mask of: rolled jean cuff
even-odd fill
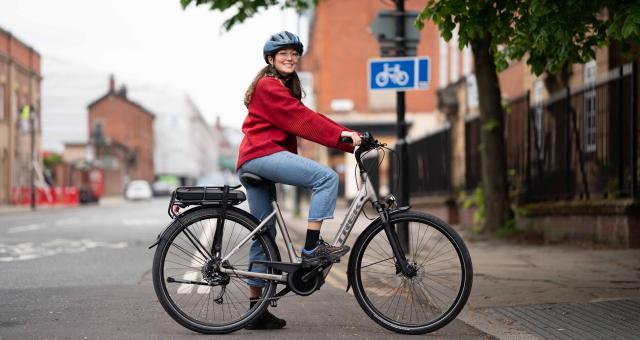
[[[331,216],[316,218],[308,218],[308,221],[319,222],[319,221],[323,221],[327,219],[334,219],[334,217],[332,214]]]
[[[247,282],[248,285],[253,287],[262,288],[266,286],[266,284],[265,280],[261,279],[251,279],[247,280]]]

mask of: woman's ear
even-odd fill
[[[267,56],[268,62],[269,64],[273,66],[274,61],[274,57],[270,55]]]

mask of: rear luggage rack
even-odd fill
[[[236,189],[240,189],[241,185],[233,186],[224,185],[226,186],[188,186],[178,187],[173,193],[170,202],[168,211],[171,218],[175,218],[171,208],[174,205],[180,205],[181,207],[185,207],[193,205],[218,205],[222,206],[239,204],[246,200],[246,196],[244,192]]]

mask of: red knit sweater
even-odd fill
[[[341,142],[340,137],[342,131],[351,131],[321,114],[307,108],[297,99],[291,95],[289,90],[278,79],[271,77],[264,77],[258,81],[248,109],[248,114],[242,126],[244,137],[240,145],[237,165],[238,169],[247,161],[281,151],[289,151],[297,154],[297,143],[296,136],[333,148],[348,152],[353,152],[354,148],[352,144]]]

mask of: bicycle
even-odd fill
[[[400,65],[397,64],[390,68],[386,62],[383,66],[383,71],[377,74],[375,78],[375,81],[378,86],[382,87],[386,86],[390,79],[393,84],[400,86],[406,86],[409,80],[409,76],[407,72],[400,69]]]
[[[311,267],[303,266],[291,240],[277,201],[274,184],[253,174],[244,174],[244,179],[255,185],[269,185],[273,212],[262,221],[234,206],[247,199],[239,187],[180,187],[173,193],[169,206],[169,214],[173,219],[150,248],[156,246],[152,274],[155,292],[165,311],[182,326],[197,332],[208,334],[230,333],[239,329],[290,292],[303,296],[311,295],[321,287],[333,264],[327,262]],[[435,331],[452,321],[463,308],[470,294],[472,283],[472,265],[468,251],[461,237],[446,223],[431,215],[396,206],[393,194],[379,201],[361,159],[365,153],[386,147],[366,132],[355,154],[362,184],[331,244],[343,246],[367,201],[379,214],[359,236],[355,242],[349,258],[347,292],[352,286],[356,299],[367,315],[384,328],[400,333],[419,334]],[[290,260],[282,261],[277,246],[265,227],[275,217]],[[262,279],[265,283],[261,299],[250,309],[246,279],[250,278]],[[403,249],[396,233],[396,228],[407,228],[412,237],[407,249]],[[251,244],[264,250],[265,259],[248,263]],[[174,204],[191,208],[177,215],[171,211]],[[263,266],[263,272],[253,272],[254,266]],[[276,285],[285,285],[278,292]]]

